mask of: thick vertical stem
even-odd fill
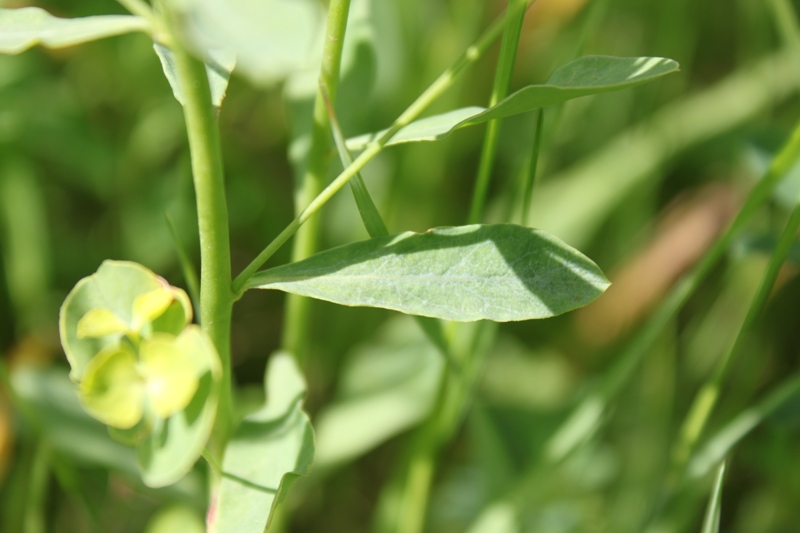
[[[231,274],[228,217],[223,172],[222,155],[215,109],[212,103],[208,80],[204,64],[176,46],[174,53],[185,100],[184,111],[190,150],[199,224],[201,259],[200,300],[200,324],[212,340],[222,361],[224,373],[217,418],[218,438],[223,446],[229,432],[232,417],[231,394],[230,332],[233,297],[230,287]]]
[[[312,139],[307,168],[295,199],[295,208],[298,213],[302,212],[320,193],[325,188],[330,144],[330,126],[322,87],[317,93],[314,108],[314,121],[312,131]],[[331,100],[335,103],[340,71],[341,59],[350,4],[350,0],[332,0],[330,4],[326,32],[320,76],[320,83]],[[295,295],[288,295],[287,300],[283,345],[285,349],[302,358],[306,348],[306,342],[309,323],[309,299]],[[318,215],[310,218],[297,233],[293,246],[292,261],[299,261],[313,254],[317,248],[320,219]]]

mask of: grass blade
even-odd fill
[[[710,500],[706,512],[701,533],[719,533],[720,518],[721,512],[721,498],[722,488],[726,465],[724,461],[718,468]]]

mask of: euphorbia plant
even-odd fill
[[[156,487],[178,482],[203,454],[211,465],[208,524],[215,531],[262,532],[292,480],[311,471],[314,444],[310,423],[302,408],[305,387],[293,354],[282,351],[271,356],[265,380],[267,400],[263,407],[242,417],[233,401],[230,335],[232,307],[245,290],[259,288],[291,292],[285,347],[301,351],[308,320],[300,295],[345,305],[381,307],[420,317],[420,325],[448,362],[438,402],[417,449],[411,455],[408,471],[429,460],[458,423],[479,367],[479,349],[456,346],[443,320],[458,322],[527,320],[552,317],[590,303],[608,287],[607,279],[590,259],[552,235],[517,224],[481,224],[499,119],[556,105],[574,98],[632,87],[678,70],[668,58],[587,56],[560,67],[544,84],[527,86],[509,95],[509,81],[522,20],[530,1],[511,0],[507,11],[385,130],[344,140],[333,112],[346,36],[350,0],[331,0],[324,29],[316,1],[307,0],[271,0],[263,2],[195,0],[160,0],[152,5],[139,0],[119,0],[133,15],[60,20],[36,8],[0,11],[0,52],[18,53],[36,44],[56,48],[131,31],[148,32],[177,99],[183,104],[196,195],[201,255],[199,325],[192,325],[192,305],[185,293],[138,264],[110,260],[75,286],[61,309],[61,338],[83,406],[118,439],[137,448],[138,467],[146,484]],[[217,123],[234,58],[239,71],[257,84],[269,85],[293,76],[294,84],[308,83],[299,73],[310,68],[320,72],[309,145],[297,158],[304,170],[297,200],[297,217],[236,276],[232,277],[222,154]],[[382,149],[394,144],[440,140],[460,128],[485,123],[490,125],[468,225],[394,234],[389,233],[359,173]],[[469,107],[419,119],[425,109],[453,84],[459,73],[480,59],[501,34],[504,42],[490,106]],[[351,180],[360,215],[372,238],[317,253],[315,214]],[[402,530],[418,531],[431,473],[407,486],[421,488],[407,504]],[[294,262],[259,272],[265,262],[296,233]],[[326,186],[325,182],[331,151],[331,127],[345,168]],[[527,206],[535,172],[535,157],[524,201]],[[491,331],[480,326],[470,335],[491,337]]]

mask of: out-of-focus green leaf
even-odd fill
[[[214,424],[222,370],[218,355],[209,337],[197,326],[190,324],[175,341],[176,353],[182,353],[193,367],[194,380],[198,380],[197,389],[186,408],[164,420],[156,419],[153,430],[137,449],[137,461],[145,484],[151,487],[162,487],[176,482],[189,472],[202,453]],[[158,364],[162,375],[169,374],[166,386],[173,386],[176,381],[175,369],[171,367],[170,372],[164,372],[164,364]],[[168,398],[164,405],[175,409],[175,398]],[[142,361],[152,366],[153,361]]]
[[[185,25],[185,32],[192,43],[203,52],[219,48],[229,50],[236,55],[239,70],[257,84],[270,85],[280,81],[293,72],[312,66],[314,50],[322,23],[322,15],[318,3],[312,0],[230,0],[223,2],[212,0],[172,0],[176,8],[183,12],[182,20]]]
[[[138,16],[122,15],[107,15],[68,19],[54,17],[41,8],[33,7],[15,9],[0,9],[0,54],[17,54],[39,44],[51,48],[60,48],[117,35],[139,31],[148,31],[149,26],[146,20]]]
[[[342,371],[336,399],[319,413],[315,425],[317,440],[316,467],[323,468],[342,463],[356,458],[417,423],[427,415],[434,400],[444,362],[436,349],[407,317],[399,316],[384,327],[373,341],[356,349],[351,355]]]
[[[701,533],[719,533],[721,509],[721,499],[722,489],[725,471],[725,464],[724,462],[719,465],[715,479],[715,481],[703,523],[703,527]]]
[[[206,63],[206,71],[211,91],[212,104],[216,107],[220,107],[225,97],[229,81],[230,75],[236,65],[236,55],[225,50],[215,49],[209,51]],[[168,48],[158,43],[154,43],[154,49],[159,58],[165,75],[170,84],[176,99],[184,106],[183,90],[177,72],[173,54]]]
[[[587,304],[602,294],[609,284],[599,268],[583,254],[544,232],[509,224],[497,224],[434,229],[422,234],[411,232],[354,243],[319,253],[305,260],[258,273],[247,283],[247,288],[276,289],[346,305],[388,308],[410,314],[460,321],[488,320],[509,321],[551,317]]]
[[[246,417],[237,429],[233,438],[227,445],[222,466],[223,479],[210,529],[217,533],[263,533],[268,526],[273,511],[298,476],[310,474],[314,454],[314,438],[310,421],[301,408],[306,391],[305,383],[292,356],[286,353],[279,352],[271,356],[265,379],[267,402],[260,410]]]
[[[390,145],[411,142],[440,140],[448,136],[456,129],[506,117],[557,104],[579,97],[624,89],[644,83],[679,70],[678,63],[670,59],[654,57],[641,57],[625,58],[605,56],[586,56],[569,63],[556,70],[545,84],[528,86],[510,95],[490,109],[479,107],[462,108],[416,121],[402,129],[386,144]],[[358,136],[347,141],[347,147],[352,150],[362,149],[370,142],[380,136],[383,132]]]
[[[117,261],[104,261],[96,273],[79,281],[64,301],[61,309],[60,320],[61,341],[72,368],[71,375],[72,379],[78,381],[82,378],[86,366],[91,359],[105,347],[116,343],[123,333],[118,331],[110,335],[102,337],[80,337],[78,325],[89,313],[101,309],[110,311],[132,330],[136,329],[134,322],[134,303],[140,295],[153,291],[166,288],[172,292],[175,301],[163,314],[170,315],[162,320],[158,319],[153,322],[152,331],[169,333],[176,335],[190,321],[192,314],[191,305],[188,298],[182,290],[167,285],[165,281],[143,266],[131,262]]]
[[[147,526],[145,533],[205,533],[206,529],[203,519],[191,507],[184,505],[172,505],[160,510],[150,521]]]

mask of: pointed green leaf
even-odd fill
[[[54,17],[42,9],[33,7],[15,9],[0,9],[0,54],[17,54],[39,44],[51,48],[60,48],[117,35],[139,31],[148,31],[149,26],[146,20],[140,17],[127,15],[113,15],[95,16],[71,19],[63,19]]]
[[[354,243],[319,253],[305,260],[258,273],[247,283],[247,288],[276,289],[351,306],[383,307],[405,313],[459,321],[481,320],[510,321],[551,317],[588,304],[604,292],[609,284],[599,268],[588,258],[556,238],[541,231],[510,224],[497,224],[434,229],[422,234],[411,232]]]
[[[182,21],[185,25],[184,31],[192,44],[201,51],[223,48],[236,54],[238,69],[256,83],[268,85],[281,81],[290,73],[313,65],[315,46],[322,24],[322,13],[316,0],[229,0],[222,2],[215,0],[171,0],[175,7],[183,12]]]
[[[305,393],[305,384],[292,355],[277,352],[270,359],[265,379],[267,402],[261,410],[246,417],[227,446],[223,463],[223,479],[210,529],[218,533],[263,533],[268,526],[272,513],[292,483],[300,476],[310,474],[314,451],[314,436],[308,417],[301,409]]]
[[[131,350],[110,346],[93,358],[86,367],[81,386],[80,398],[83,406],[93,417],[110,426],[122,429],[132,428],[142,419],[144,402],[144,384],[137,370],[137,357]]]
[[[152,432],[137,448],[137,461],[143,480],[148,486],[157,487],[169,485],[177,481],[189,472],[202,453],[212,429],[215,417],[222,369],[217,353],[209,337],[197,325],[189,325],[174,342],[178,351],[188,354],[191,361],[190,369],[198,383],[196,391],[185,409],[176,413],[165,420],[158,420]],[[164,371],[159,361],[159,368],[162,376],[169,373]],[[151,359],[159,360],[161,354]]]
[[[61,341],[71,366],[71,378],[79,382],[88,362],[105,347],[117,343],[123,332],[99,337],[79,336],[79,323],[84,319],[82,334],[86,334],[87,323],[85,317],[101,308],[101,318],[109,319],[108,311],[131,329],[134,319],[134,303],[140,295],[163,288],[166,282],[151,271],[136,263],[121,261],[104,261],[96,273],[79,281],[62,304],[59,322]],[[178,334],[191,319],[191,305],[185,293],[179,289],[170,287],[176,301],[152,324],[151,331]]]
[[[209,51],[206,63],[206,71],[210,86],[212,103],[216,107],[220,107],[225,98],[230,76],[236,63],[236,55],[226,50],[214,49]],[[174,97],[184,106],[184,99],[183,92],[172,52],[162,44],[154,43],[154,49],[159,58],[165,75],[173,91]]]
[[[633,87],[679,70],[678,63],[670,59],[654,57],[636,57],[626,58],[606,56],[586,56],[569,63],[556,70],[545,84],[528,86],[512,94],[491,108],[473,107],[458,109],[442,114],[418,120],[401,129],[387,144],[391,145],[412,142],[441,140],[457,129],[562,103],[575,98]],[[358,151],[385,132],[381,132],[363,135],[348,140],[347,148]]]

